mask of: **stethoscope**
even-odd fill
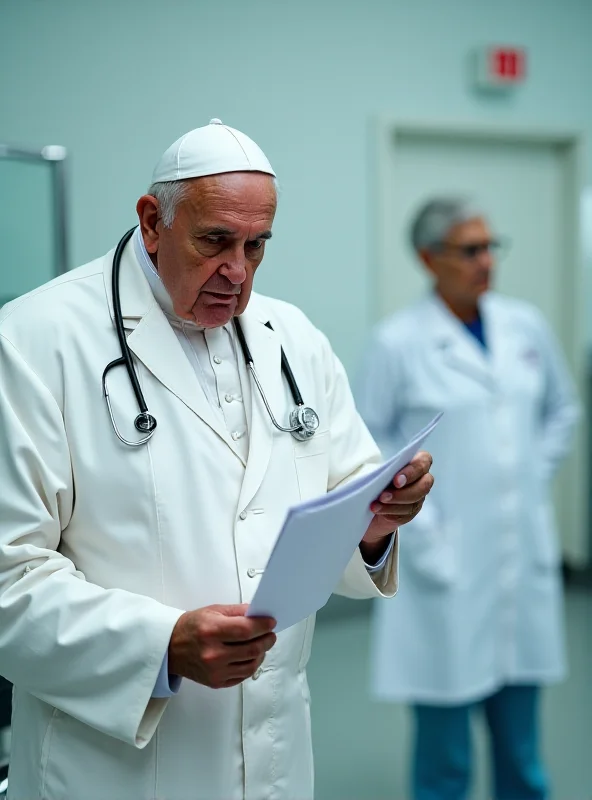
[[[114,323],[122,355],[108,364],[103,372],[102,381],[103,392],[114,431],[121,442],[132,447],[143,445],[151,439],[157,426],[157,420],[149,411],[134,366],[131,351],[127,343],[122,314],[119,289],[119,279],[121,260],[124,249],[134,232],[135,227],[124,234],[117,246],[113,257],[112,278],[112,294]],[[299,441],[306,441],[314,435],[319,426],[319,417],[312,408],[305,406],[297,384],[283,348],[281,348],[281,370],[288,384],[296,407],[290,412],[289,423],[290,427],[281,426],[275,418],[255,369],[253,358],[248,346],[238,317],[234,317],[233,321],[241,349],[247,366],[257,387],[273,425],[280,431],[291,433],[293,437]],[[109,370],[119,366],[125,366],[140,412],[134,420],[134,426],[144,437],[135,441],[126,439],[118,429],[113,412],[106,381]],[[272,330],[271,324],[267,321],[266,326]]]

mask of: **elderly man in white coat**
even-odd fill
[[[245,614],[288,507],[331,490],[376,465],[380,454],[354,407],[346,376],[325,338],[294,306],[251,293],[253,279],[271,232],[277,202],[274,172],[260,148],[243,134],[215,121],[180,138],[159,160],[149,192],[137,202],[139,226],[121,247],[120,275],[113,292],[113,251],[4,307],[0,319],[0,671],[15,684],[12,750],[9,791],[10,800],[156,800],[247,800],[313,797],[309,697],[305,673],[315,623],[312,617],[275,636],[273,619],[250,618]],[[393,595],[396,587],[396,529],[415,516],[432,484],[429,455],[421,452],[371,507],[375,515],[348,567],[338,590],[354,598]],[[318,413],[319,429],[307,440],[276,429],[246,368],[245,341],[272,412],[286,429],[295,394],[281,363],[285,354],[302,396]],[[121,335],[133,372],[122,363],[114,319],[121,316]],[[108,410],[104,400],[101,377],[107,364]]]
[[[412,228],[412,244],[433,280],[434,291],[418,304],[387,319],[376,328],[366,355],[359,385],[359,410],[384,453],[437,409],[445,411],[442,421],[432,438],[436,483],[421,516],[410,525],[401,550],[401,592],[394,607],[376,603],[373,642],[373,692],[379,699],[414,703],[416,735],[411,794],[417,800],[458,800],[468,797],[471,768],[469,714],[478,703],[484,708],[491,735],[496,799],[501,800],[541,800],[549,793],[536,742],[539,686],[561,679],[564,673],[561,588],[558,547],[551,503],[551,479],[568,446],[578,412],[571,381],[558,345],[540,313],[529,304],[490,292],[496,244],[484,215],[467,201],[451,197],[432,200],[419,211]]]

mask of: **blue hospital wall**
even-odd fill
[[[262,291],[296,302],[326,331],[349,370],[355,367],[370,320],[372,238],[370,121],[382,113],[405,119],[442,119],[592,130],[589,78],[592,73],[592,3],[584,0],[505,0],[489,3],[466,0],[364,0],[301,0],[296,4],[273,0],[227,0],[206,3],[193,0],[106,0],[98,4],[73,0],[1,0],[0,11],[0,140],[32,146],[53,143],[65,145],[71,153],[71,208],[73,261],[76,265],[106,252],[133,221],[135,201],[148,185],[153,164],[163,150],[182,133],[216,116],[246,132],[262,145],[277,170],[283,189],[275,235],[256,283]],[[527,84],[508,97],[479,97],[470,87],[468,57],[473,47],[491,42],[515,43],[529,48],[531,67]],[[31,200],[31,225],[35,225],[35,199]]]

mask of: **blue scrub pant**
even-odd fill
[[[466,800],[469,796],[472,760],[471,751],[470,716],[474,708],[481,707],[484,711],[490,735],[494,782],[494,797],[498,800],[546,800],[548,796],[548,783],[538,752],[538,722],[539,688],[532,686],[508,686],[479,703],[456,706],[415,705],[416,737],[412,781],[412,795],[415,800]]]

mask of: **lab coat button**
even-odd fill
[[[248,577],[253,578],[256,576],[257,572],[258,571],[254,568],[249,568],[247,571],[247,573]]]
[[[31,572],[31,567],[28,565],[27,565],[24,570],[24,572],[23,574],[25,575]]]
[[[243,511],[243,512],[240,513],[239,518],[244,521],[247,517],[247,513]]]
[[[252,677],[253,680],[258,680],[262,673],[262,670],[260,666],[255,672]]]
[[[218,356],[214,356],[213,359],[214,363],[217,364],[221,364],[221,360]]]
[[[231,435],[233,440],[236,441],[240,439],[242,435],[242,433],[237,431],[233,431]]]
[[[233,396],[230,394],[228,392],[225,396],[225,400],[227,403],[231,403],[233,400]]]

